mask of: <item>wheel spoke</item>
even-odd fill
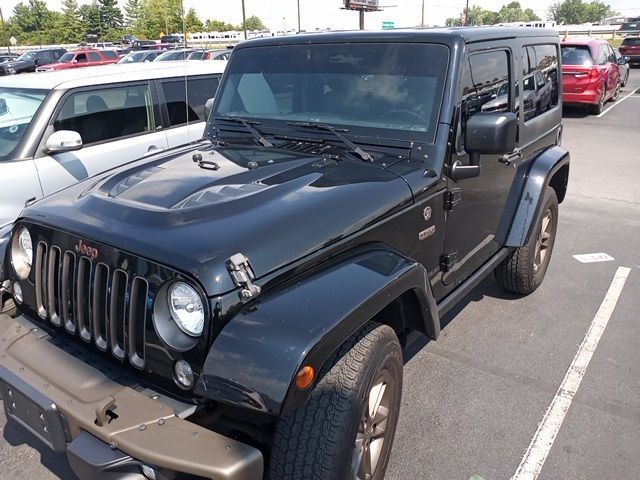
[[[386,389],[386,384],[382,378],[371,390],[369,394],[369,410],[368,414],[370,419],[374,419],[376,416]]]
[[[362,460],[360,464],[360,468],[358,474],[358,478],[364,480],[370,480],[372,476],[372,471],[371,454],[370,450],[367,446],[363,451]]]
[[[384,439],[374,439],[371,443],[368,452],[370,459],[371,470],[371,474],[375,473],[377,466],[381,456],[382,448],[384,443]]]

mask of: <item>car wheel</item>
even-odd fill
[[[626,87],[630,73],[630,72],[629,68],[626,72],[626,74],[624,80],[621,85],[622,87]]]
[[[525,245],[516,249],[496,268],[494,272],[497,283],[505,290],[525,295],[531,294],[539,287],[543,280],[549,264],[555,241],[558,221],[558,200],[554,189],[547,186],[540,213],[530,237]]]
[[[618,98],[620,93],[621,88],[621,84],[619,81],[610,100],[613,102],[617,101]]]
[[[275,431],[268,476],[269,480],[382,480],[386,471],[398,418],[402,387],[402,352],[395,332],[388,326],[370,322],[344,344],[327,364],[309,397],[303,405],[284,415],[279,421]]]
[[[595,105],[591,105],[590,108],[591,113],[596,115],[602,113],[602,112],[604,108],[605,100],[605,91],[603,91],[601,95],[597,104]]]

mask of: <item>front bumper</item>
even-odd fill
[[[182,419],[175,401],[159,399],[106,376],[101,370],[84,362],[55,344],[56,340],[21,317],[0,338],[0,386],[7,418],[15,421],[34,434],[56,452],[66,451],[72,467],[80,479],[129,478],[134,474],[143,479],[141,465],[161,471],[185,473],[218,480],[259,480],[263,473],[263,457],[259,450]]]

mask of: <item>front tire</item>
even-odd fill
[[[516,249],[495,269],[494,274],[497,282],[504,290],[524,295],[531,294],[539,287],[543,280],[549,264],[555,241],[558,219],[558,201],[557,196],[553,188],[547,186],[543,200],[543,206],[530,237],[525,245]]]
[[[316,385],[305,403],[281,418],[275,431],[268,476],[268,480],[383,480],[388,463],[398,418],[402,387],[402,352],[395,332],[388,326],[370,322],[344,344],[324,368]]]

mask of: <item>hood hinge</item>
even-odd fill
[[[445,197],[444,210],[450,211],[455,209],[455,208],[462,200],[462,187],[455,187],[448,191]]]
[[[458,260],[457,256],[458,254],[457,250],[441,255],[440,260],[440,265],[441,271],[445,273],[450,271],[457,262]]]
[[[229,272],[235,285],[241,288],[241,290],[239,294],[242,301],[246,302],[258,296],[261,291],[261,287],[252,283],[252,281],[255,277],[255,274],[247,257],[241,253],[237,253],[229,258],[226,263],[227,269]]]

